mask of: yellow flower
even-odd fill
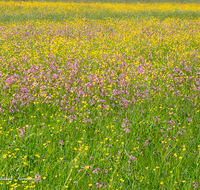
[[[180,161],[183,157],[181,156],[179,157]]]
[[[163,185],[163,181],[161,181],[160,184]]]
[[[122,180],[121,178],[120,181],[124,182],[123,178]]]
[[[34,155],[39,158],[41,157],[38,155],[38,154]]]
[[[89,187],[93,186],[91,185],[93,184],[88,184]]]

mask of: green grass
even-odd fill
[[[138,20],[147,19],[151,19],[155,18],[161,20],[161,21],[169,18],[186,19],[196,19],[200,18],[200,12],[186,11],[182,11],[176,10],[173,12],[162,12],[150,11],[152,12],[143,11],[135,13],[117,12],[111,12],[103,10],[102,10],[95,12],[89,10],[89,11],[80,12],[72,11],[68,11],[65,13],[57,13],[49,12],[51,13],[41,11],[37,11],[30,14],[18,14],[8,15],[1,11],[0,16],[0,22],[2,23],[17,22],[25,22],[31,20],[43,20],[57,22],[65,22],[65,20],[84,19],[100,20],[104,20],[109,18],[114,19],[125,19],[123,18],[132,19],[140,19]]]

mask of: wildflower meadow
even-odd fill
[[[49,190],[80,189],[84,190],[97,189],[131,190],[147,189],[151,190],[198,189],[200,181],[200,34],[200,3],[194,3],[99,3],[50,2],[0,1],[0,177],[0,189],[5,190],[24,189]]]

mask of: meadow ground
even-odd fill
[[[1,1],[0,6],[0,155],[0,189],[97,189],[152,189],[197,189],[200,181],[200,76],[200,4],[157,3],[145,4],[136,3],[130,4],[104,3],[54,3]]]

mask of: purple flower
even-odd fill
[[[107,176],[108,174],[108,170],[106,168],[104,172]]]
[[[144,147],[145,146],[147,146],[147,145],[149,141],[150,140],[146,140],[145,143]]]
[[[186,130],[182,129],[182,133],[186,132]]]
[[[24,134],[22,133],[20,133],[20,137],[24,137]]]
[[[168,124],[173,125],[176,123],[172,120],[171,120],[167,122]]]
[[[95,169],[91,172],[94,174],[95,172],[97,175],[99,170],[100,172],[100,168],[96,168],[98,169]]]
[[[134,161],[136,158],[131,155],[129,158],[131,158],[129,159]]]
[[[131,155],[129,158],[128,162],[130,163],[131,161],[135,161],[137,159]]]
[[[12,104],[15,104],[19,101],[14,99],[13,99],[12,102]]]
[[[127,128],[122,131],[125,131],[126,133],[130,133],[130,130]]]
[[[63,144],[63,140],[60,140],[59,143],[62,144]]]
[[[198,186],[198,183],[196,181],[193,185],[193,186],[195,190]]]
[[[96,185],[96,188],[102,188],[100,187],[106,188],[106,187],[105,183],[99,182],[101,183],[96,183],[97,187]]]
[[[41,182],[41,176],[40,175],[36,175],[35,178],[36,183],[37,183]]]
[[[125,127],[127,125],[124,123],[122,123],[122,127]]]

